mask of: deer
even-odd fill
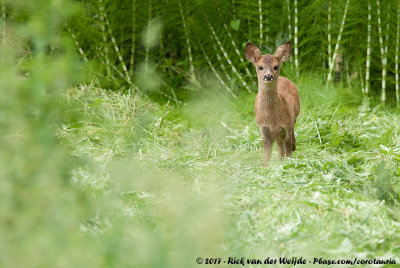
[[[268,166],[271,158],[273,144],[276,140],[280,159],[292,156],[292,152],[296,150],[296,142],[294,132],[295,123],[300,111],[300,103],[298,91],[294,83],[287,78],[279,75],[281,64],[289,59],[292,50],[290,41],[288,41],[277,48],[274,55],[267,54],[261,55],[260,49],[251,43],[247,43],[245,49],[245,58],[252,63],[256,70],[258,82],[258,91],[255,101],[255,114],[256,120],[263,143],[264,159],[264,166]]]

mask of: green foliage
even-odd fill
[[[105,198],[118,207],[113,210],[127,214],[131,224],[122,229],[131,234],[134,258],[144,267],[197,266],[194,260],[197,256],[266,256],[301,255],[305,257],[324,256],[334,258],[353,258],[362,252],[363,258],[393,258],[400,250],[398,241],[399,182],[399,141],[398,128],[399,116],[391,110],[375,110],[359,112],[357,108],[362,99],[344,89],[333,91],[333,86],[327,87],[316,77],[306,75],[295,83],[301,88],[302,110],[296,126],[297,149],[293,158],[279,161],[275,147],[270,168],[262,168],[262,145],[254,117],[254,95],[242,94],[233,99],[219,87],[218,81],[210,82],[206,91],[195,93],[179,109],[168,104],[161,106],[150,104],[142,94],[137,97],[135,114],[130,113],[133,99],[122,93],[87,87],[70,89],[66,98],[67,111],[81,110],[85,119],[80,127],[70,128],[67,120],[63,129],[59,129],[58,136],[69,146],[76,159],[88,159],[95,163],[93,167],[83,165],[75,169],[76,181],[98,200]],[[157,263],[148,252],[161,256]],[[174,249],[182,254],[178,259],[173,253]],[[113,222],[102,210],[100,215]],[[191,241],[190,246],[183,241]]]
[[[90,241],[76,241],[76,233],[80,223],[85,221],[93,212],[84,193],[70,182],[70,172],[73,165],[68,153],[54,136],[54,125],[58,123],[59,102],[60,90],[76,78],[72,74],[77,70],[75,62],[69,53],[56,53],[50,62],[47,57],[49,47],[61,51],[72,51],[61,37],[54,36],[54,31],[59,28],[63,20],[73,8],[70,4],[58,2],[51,6],[48,1],[24,1],[27,6],[20,8],[21,1],[7,5],[17,16],[24,13],[25,25],[9,25],[8,37],[19,38],[20,42],[30,41],[35,53],[29,56],[30,75],[26,78],[17,73],[18,64],[21,64],[21,51],[11,45],[16,39],[6,39],[1,47],[0,60],[0,118],[1,147],[0,160],[1,165],[0,184],[0,215],[2,219],[0,226],[1,240],[0,267],[41,267],[49,265],[55,267],[62,266],[66,263],[75,266],[86,265],[88,260],[79,258],[79,251],[90,245]],[[53,14],[52,24],[45,23],[49,14]]]
[[[259,1],[242,1],[217,1],[213,0],[197,1],[178,0],[146,1],[126,1],[118,2],[107,0],[83,0],[84,8],[69,24],[82,49],[89,58],[97,63],[97,76],[103,86],[115,88],[140,88],[140,75],[135,71],[140,68],[140,63],[149,60],[162,76],[156,79],[162,84],[158,94],[150,93],[153,98],[166,98],[173,100],[176,92],[179,98],[186,96],[186,90],[205,86],[199,75],[208,68],[203,49],[213,66],[230,89],[236,92],[245,89],[256,89],[252,66],[242,58],[243,45],[248,41],[259,45],[263,53],[273,53],[277,46],[293,36],[294,16],[293,2],[289,1],[289,9],[284,1]],[[298,7],[299,41],[299,57],[301,73],[319,70],[327,73],[328,63],[327,17],[328,0],[299,1]],[[350,1],[349,8],[339,51],[343,60],[340,71],[341,80],[347,83],[365,80],[365,68],[367,37],[367,1]],[[371,74],[372,96],[380,94],[382,68],[377,26],[376,2],[372,0],[372,51]],[[394,2],[384,0],[381,4],[382,21],[383,35],[389,25],[389,40],[396,40],[397,6]],[[331,29],[333,50],[336,43],[346,1],[332,1],[332,22]],[[394,42],[390,41],[388,51],[388,101],[394,102]],[[151,34],[158,45],[153,49],[147,49],[142,37],[154,19],[162,24],[162,32],[155,31]],[[121,55],[129,72],[130,84],[127,80],[117,49]],[[291,18],[292,32],[288,33],[288,9]],[[285,63],[285,69],[294,68],[293,63]],[[103,5],[104,15],[99,11]],[[251,86],[246,87],[243,81]],[[110,42],[114,38],[117,43]],[[260,23],[260,9],[262,17]]]
[[[382,162],[378,164],[375,168],[374,173],[375,181],[376,193],[378,198],[385,201],[390,203],[394,203],[395,201],[399,201],[399,197],[398,193],[394,190],[392,186],[391,177],[388,170],[386,169],[384,160]]]
[[[299,89],[302,108],[296,127],[297,150],[293,158],[279,161],[275,150],[270,168],[262,168],[262,145],[254,117],[254,94],[248,94],[239,88],[256,89],[250,66],[239,57],[245,41],[259,39],[259,1],[188,1],[180,0],[158,1],[71,1],[34,0],[28,1],[6,1],[6,26],[1,33],[0,66],[0,167],[0,267],[198,267],[195,260],[198,256],[207,257],[285,255],[379,258],[398,256],[400,249],[398,241],[400,153],[399,118],[397,111],[367,103],[359,94],[359,82],[351,79],[336,86],[323,83],[324,71],[308,73],[327,62],[322,56],[307,60],[311,55],[318,55],[317,37],[306,39],[308,29],[301,27],[301,59],[302,75],[296,78],[292,64],[288,63],[283,73],[294,80]],[[286,40],[286,23],[281,17],[287,10],[282,1],[261,1],[263,10],[281,10],[265,14],[263,36],[269,38],[261,47],[264,52],[272,52],[280,41]],[[317,8],[308,19],[311,26],[323,17],[325,3],[321,1],[310,3],[300,1],[299,6],[304,22],[307,8]],[[343,42],[344,53],[354,48],[351,39],[362,36],[356,31]],[[71,86],[81,82],[89,68],[93,81],[91,85]],[[125,88],[124,92],[97,88],[98,83],[115,88]],[[161,96],[169,101],[159,104],[149,99]],[[335,14],[341,14],[342,1],[334,4]],[[359,24],[349,20],[347,31]],[[224,85],[229,85],[237,97],[225,90]],[[323,30],[316,23],[315,35]],[[217,71],[205,72],[212,65]],[[364,8],[361,2],[351,7]],[[350,54],[356,59],[362,54]]]

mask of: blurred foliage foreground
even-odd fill
[[[0,171],[0,267],[198,267],[194,260],[198,257],[247,257],[261,258],[287,256],[350,258],[356,256],[363,258],[392,258],[400,253],[399,216],[399,116],[378,106],[373,109],[360,105],[360,99],[347,89],[326,88],[311,75],[296,81],[300,89],[303,111],[296,128],[298,148],[292,159],[274,161],[268,170],[261,167],[262,151],[253,113],[254,95],[241,95],[235,100],[209,78],[205,89],[177,107],[170,104],[159,105],[132,91],[117,93],[90,86],[77,86],[67,90],[71,84],[81,81],[84,66],[75,58],[70,41],[57,34],[65,19],[71,14],[75,6],[62,1],[34,0],[9,3],[16,11],[22,4],[29,14],[19,13],[25,23],[9,24],[3,33],[0,54],[0,130],[1,134]]]
[[[221,226],[219,213],[214,210],[204,210],[213,199],[202,196],[193,197],[187,189],[181,174],[165,174],[150,167],[140,166],[130,161],[113,166],[109,175],[101,174],[101,163],[97,163],[90,157],[92,148],[83,148],[85,155],[71,155],[71,150],[56,137],[58,128],[90,130],[94,125],[84,121],[84,106],[78,104],[69,112],[70,106],[66,106],[65,90],[73,83],[81,80],[84,67],[73,52],[74,48],[72,42],[59,34],[65,20],[75,9],[74,4],[64,1],[35,0],[7,2],[12,17],[6,27],[2,19],[2,36],[0,54],[0,123],[1,141],[0,166],[0,267],[180,267],[190,261],[186,257],[192,252],[202,252],[217,253],[213,249],[219,237],[215,236],[199,238],[199,234],[211,234]],[[80,169],[97,170],[100,174],[95,183],[102,192],[93,196],[91,191],[83,191]],[[149,206],[147,201],[153,190],[163,195]],[[132,98],[125,96],[126,105],[131,105]],[[112,115],[118,120],[118,110],[116,106]],[[134,109],[128,106],[121,109],[130,109],[132,118]],[[104,191],[102,181],[107,185],[113,184]],[[108,132],[112,136],[118,141],[118,135]],[[117,181],[111,181],[108,176],[113,177]],[[92,141],[97,137],[86,137]],[[64,125],[66,119],[69,125]],[[94,102],[101,103],[100,99]]]

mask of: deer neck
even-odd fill
[[[271,83],[266,84],[264,81],[259,82],[258,90],[259,100],[260,101],[264,104],[266,104],[268,108],[271,108],[280,107],[281,105],[280,99],[278,94],[277,85],[278,79],[277,79]]]

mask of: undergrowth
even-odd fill
[[[170,103],[159,105],[146,101],[145,97],[113,92],[88,86],[70,89],[65,96],[66,113],[60,115],[64,123],[57,135],[70,150],[78,164],[73,175],[75,183],[84,189],[95,202],[106,203],[108,208],[129,223],[122,227],[131,245],[138,251],[131,256],[140,267],[185,267],[198,266],[195,262],[196,257],[236,257],[261,258],[286,256],[349,258],[393,258],[400,253],[399,213],[400,139],[398,110],[384,110],[380,105],[373,108],[363,105],[356,88],[326,86],[320,83],[318,78],[309,75],[297,80],[302,106],[295,130],[297,148],[292,158],[279,161],[275,146],[271,166],[262,168],[262,145],[254,117],[254,94],[238,96],[236,100],[222,93],[222,89],[212,86],[197,94],[178,108]],[[99,209],[95,225],[101,236],[111,228],[115,220],[108,212]],[[93,224],[86,224],[85,231],[93,230]],[[150,263],[151,253],[159,256]]]

